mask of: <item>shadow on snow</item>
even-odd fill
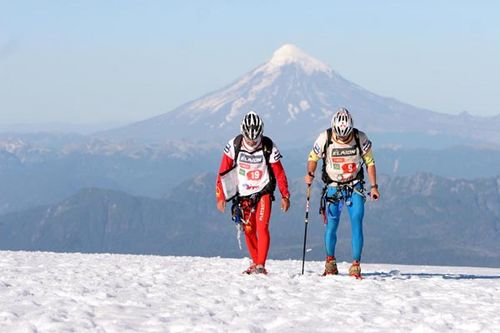
[[[436,277],[444,279],[461,280],[494,279],[500,279],[500,275],[486,275],[464,274],[442,273],[403,273],[397,270],[387,272],[381,272],[363,273],[363,277],[384,278],[398,278],[402,279],[419,278],[436,278]]]

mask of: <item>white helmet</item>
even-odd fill
[[[353,121],[351,116],[348,110],[344,107],[340,107],[332,119],[331,126],[337,136],[341,138],[345,138],[350,135],[353,129]]]
[[[247,140],[254,141],[258,139],[262,136],[264,124],[260,117],[253,111],[249,111],[244,117],[241,123],[241,133]]]

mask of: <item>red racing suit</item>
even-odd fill
[[[254,147],[248,146],[243,138],[236,166],[239,178],[238,185],[238,191],[242,198],[242,219],[248,222],[244,228],[247,247],[250,255],[253,261],[256,265],[265,265],[270,244],[269,223],[272,205],[271,197],[271,193],[263,194],[254,206],[250,205],[250,201],[244,198],[263,190],[270,180],[270,176],[268,173],[268,168],[264,158],[262,147],[262,142],[257,143]],[[281,162],[281,154],[274,144],[268,161],[273,172],[282,197],[289,198],[290,194],[288,188],[287,178]],[[235,153],[234,143],[235,137],[229,141],[224,150],[221,163],[219,169],[219,174],[216,185],[216,195],[217,201],[225,200],[221,182],[220,175],[233,167],[234,163]]]

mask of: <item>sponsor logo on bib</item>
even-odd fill
[[[247,190],[249,191],[259,189],[259,186],[256,186],[247,184],[243,184],[243,187]]]
[[[357,148],[335,148],[337,149],[333,149],[331,154],[335,157],[350,156],[354,156],[357,154],[356,149]]]
[[[247,155],[245,154],[240,154],[240,158],[239,161],[242,162],[252,164],[260,164],[263,162],[263,158],[264,158],[262,155],[258,156]]]
[[[246,163],[239,163],[240,168],[246,169],[250,169],[250,165]]]

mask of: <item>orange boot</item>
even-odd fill
[[[336,275],[338,274],[338,270],[335,257],[333,256],[327,256],[325,266],[325,270],[323,274],[323,276],[330,275]]]
[[[357,278],[360,279],[362,278],[361,273],[360,261],[354,261],[353,262],[350,268],[349,269],[349,276],[352,276]]]

